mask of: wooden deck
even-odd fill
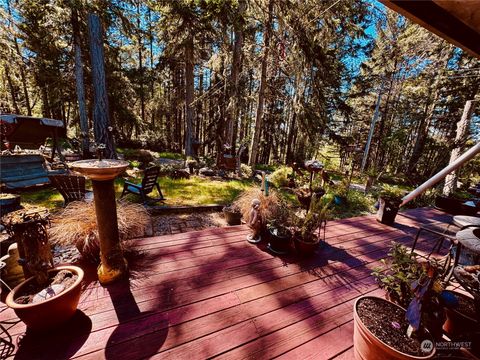
[[[267,253],[264,245],[257,247],[246,242],[247,227],[242,226],[213,229],[137,240],[136,244],[144,253],[135,261],[131,261],[132,277],[130,283],[117,283],[105,289],[93,281],[87,282],[76,316],[62,328],[46,334],[27,333],[22,322],[10,327],[9,332],[18,344],[11,359],[138,359],[142,358],[163,359],[200,359],[214,357],[229,359],[251,358],[258,359],[278,357],[284,359],[353,359],[352,341],[353,331],[352,308],[354,300],[361,294],[382,294],[370,274],[372,270],[385,255],[391,242],[395,241],[410,245],[419,222],[448,221],[451,217],[433,209],[415,209],[398,215],[395,228],[376,223],[373,215],[329,222],[326,233],[326,243],[313,258],[301,260],[295,256],[280,258]],[[0,313],[0,321],[15,319],[15,315],[9,308]]]

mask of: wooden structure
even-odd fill
[[[448,41],[449,42],[463,49],[475,57],[480,58],[480,7],[478,1],[451,0],[447,1],[441,0],[379,0],[384,4],[390,8]]]
[[[121,197],[129,193],[132,193],[141,196],[144,203],[146,203],[147,199],[147,195],[153,191],[154,187],[156,188],[160,196],[160,198],[153,200],[160,201],[166,200],[165,199],[157,182],[160,171],[160,168],[156,166],[148,168],[144,171],[144,176],[141,184],[136,184],[126,181],[125,180],[124,188],[122,192]]]
[[[51,175],[48,177],[52,184],[60,193],[64,199],[64,206],[73,201],[81,201],[85,199],[86,195],[86,180],[84,176],[72,175]]]
[[[45,167],[45,159],[40,155],[1,155],[1,162],[0,181],[6,189],[12,190],[39,185],[47,184],[49,183],[48,172]]]
[[[254,246],[244,241],[248,230],[246,226],[235,226],[136,240],[136,245],[145,257],[129,260],[131,275],[130,284],[120,282],[104,288],[95,282],[87,283],[80,302],[79,311],[73,320],[58,330],[42,334],[25,333],[25,327],[21,322],[7,329],[15,342],[19,340],[14,359],[49,359],[56,358],[91,359],[201,359],[216,356],[226,359],[252,358],[257,359],[279,357],[283,359],[353,359],[353,301],[362,294],[382,294],[371,275],[372,270],[386,254],[393,240],[410,246],[419,222],[450,221],[451,217],[434,209],[417,209],[398,214],[396,228],[377,223],[373,215],[328,222],[325,246],[313,258],[301,260],[294,256],[281,258],[273,256],[261,246]],[[0,322],[16,319],[12,310],[0,311]],[[428,239],[421,237],[416,249],[429,251]]]

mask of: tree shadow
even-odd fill
[[[13,359],[19,359],[31,360],[34,353],[34,359],[68,359],[75,355],[89,337],[92,327],[92,321],[86,314],[79,310],[77,310],[73,317],[65,323],[58,327],[52,330],[39,332],[28,329],[24,334],[20,335],[17,341],[18,350]]]
[[[159,330],[155,331],[156,336],[146,343],[143,343],[141,349],[142,357],[146,357],[155,354],[160,348],[165,341],[168,333],[168,319],[162,314],[154,314],[154,311],[141,312],[137,303],[131,291],[129,280],[115,283],[115,291],[110,291],[110,287],[106,287],[109,292],[117,318],[119,323],[107,341],[105,348],[105,358],[113,360],[124,358],[126,354],[123,346],[117,347],[116,345],[130,341],[145,334],[145,330],[154,327]],[[129,342],[128,347],[134,346],[132,342]]]

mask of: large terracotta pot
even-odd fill
[[[357,311],[357,306],[360,301],[365,298],[375,298],[389,303],[405,311],[406,310],[391,302],[381,298],[367,295],[368,296],[361,296],[357,298],[354,304],[354,355],[356,360],[370,360],[375,359],[390,360],[403,359],[401,360],[414,359],[430,359],[434,357],[436,351],[434,350],[428,355],[421,357],[414,356],[403,353],[386,344],[377,338],[363,323],[359,317]]]
[[[445,307],[446,320],[443,326],[443,329],[447,334],[450,338],[455,338],[467,333],[475,332],[476,331],[480,331],[480,323],[475,319],[463,314],[457,310]],[[452,291],[447,291],[453,293],[456,298],[461,297],[471,299],[466,296],[460,293]]]
[[[15,311],[16,315],[32,330],[44,330],[53,328],[67,321],[75,314],[79,301],[81,290],[81,283],[84,276],[83,270],[76,266],[67,265],[57,267],[48,271],[52,276],[61,270],[68,270],[79,276],[73,285],[56,296],[42,302],[31,304],[18,304],[13,300],[17,298],[21,289],[34,280],[34,277],[31,277],[14,288],[8,295],[6,299],[6,304]]]

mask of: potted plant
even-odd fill
[[[8,233],[15,237],[19,242],[18,246],[22,249],[22,256],[21,263],[25,275],[27,279],[15,287],[8,295],[6,299],[6,304],[15,311],[16,315],[30,328],[34,330],[44,330],[52,328],[70,319],[76,311],[80,296],[82,279],[84,274],[81,268],[72,265],[54,267],[46,230],[48,222],[48,214],[38,212],[32,213],[24,212],[20,214],[12,213],[5,225]]]
[[[435,354],[434,341],[442,338],[442,325],[445,320],[445,316],[440,301],[440,295],[443,291],[437,267],[434,263],[426,262],[421,265],[420,276],[411,283],[412,298],[406,310],[393,302],[381,298],[369,296],[363,296],[357,299],[354,305],[354,350],[356,358],[361,359],[425,359],[432,358]]]
[[[293,236],[295,247],[298,253],[305,256],[313,254],[318,247],[321,239],[322,226],[325,234],[326,221],[329,213],[330,202],[322,202],[321,198],[314,194],[311,201],[308,213],[302,218],[294,214],[293,219],[294,227]]]
[[[393,225],[402,200],[403,191],[394,188],[390,186],[384,186],[384,187],[380,194],[379,201],[379,207],[377,213],[377,221],[387,225]]]
[[[0,217],[8,213],[19,209],[20,207],[20,195],[11,194],[7,193],[0,193]]]
[[[417,262],[416,255],[404,246],[393,241],[391,247],[388,253],[388,257],[380,260],[382,265],[374,268],[372,274],[378,285],[382,289],[386,290],[387,299],[399,305],[404,308],[408,306],[413,297],[413,293],[410,284],[415,280],[419,278],[423,271],[421,265]]]
[[[267,226],[269,237],[269,242],[267,246],[268,249],[275,254],[280,255],[284,255],[289,252],[292,239],[292,234],[289,228],[284,223],[281,218],[270,221]]]
[[[446,316],[446,320],[442,328],[451,339],[461,339],[464,334],[472,333],[480,330],[480,322],[476,310],[474,299],[458,292],[446,290],[442,293],[441,299],[445,309]]]
[[[8,295],[6,299],[6,305],[13,309],[17,316],[32,330],[47,330],[55,327],[67,321],[75,314],[79,301],[81,290],[81,284],[84,274],[83,270],[76,266],[68,265],[47,269],[41,277],[45,280],[40,282],[38,274],[27,279],[14,288]]]
[[[447,196],[445,195],[439,195],[435,197],[435,207],[436,207],[448,213],[455,215],[464,215],[475,216],[477,212],[477,208],[474,206],[470,206],[464,203],[471,199],[470,198],[469,194],[458,191]]]
[[[345,205],[347,204],[347,200],[350,184],[348,180],[344,178],[335,188],[334,203],[337,205]]]
[[[236,225],[240,225],[241,223],[242,214],[240,208],[235,204],[233,204],[229,206],[225,206],[223,209],[223,213],[225,217],[227,224],[231,226]]]

